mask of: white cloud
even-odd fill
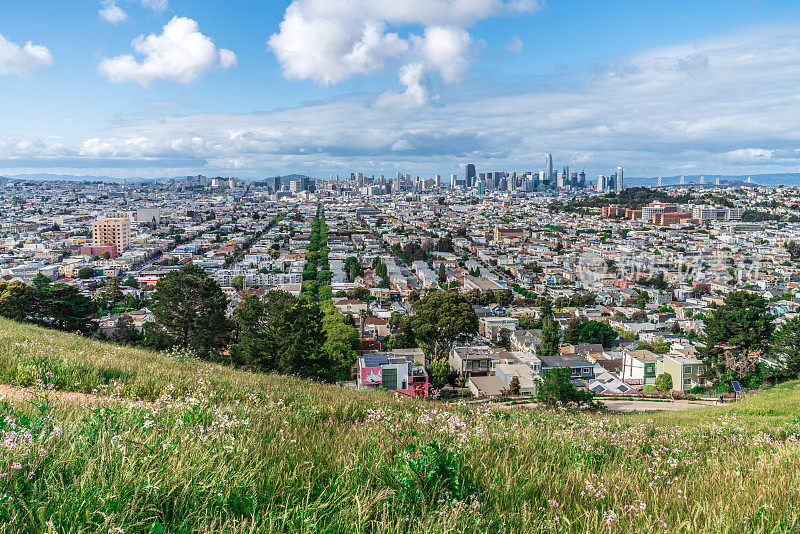
[[[144,57],[139,61],[132,53],[103,59],[98,68],[99,72],[111,81],[116,83],[133,81],[147,88],[155,79],[166,79],[184,83],[192,82],[213,68],[226,70],[236,65],[236,56],[231,50],[218,49],[211,38],[200,33],[197,22],[192,19],[174,16],[164,27],[161,34],[141,35],[132,41],[133,50]]]
[[[119,7],[113,0],[105,0],[102,4],[103,7],[99,10],[100,17],[111,24],[118,24],[123,21],[127,20],[128,16],[126,12]]]
[[[167,8],[168,4],[168,0],[140,0],[143,7],[150,9],[154,11],[159,12],[163,11]]]
[[[469,65],[467,55],[472,40],[466,31],[451,27],[433,26],[425,28],[423,37],[416,36],[412,37],[415,45],[428,68],[438,73],[443,81],[447,83],[453,83],[460,80]]]
[[[725,155],[730,159],[737,162],[745,162],[755,160],[767,160],[772,158],[775,152],[774,150],[750,148],[746,148],[744,149],[738,149],[727,152]]]
[[[269,44],[283,68],[284,76],[293,79],[309,79],[324,85],[337,83],[355,74],[362,74],[381,68],[386,59],[400,55],[408,50],[408,44],[395,33],[385,33],[385,26],[382,22],[364,20],[350,21],[321,18],[308,19],[299,6],[292,4],[287,9],[284,20],[280,25],[280,32],[270,37]]]
[[[408,141],[404,139],[400,139],[391,146],[390,150],[395,151],[407,151],[414,150],[414,146]]]
[[[367,0],[334,1],[330,0],[293,0],[286,10],[278,32],[270,37],[268,44],[278,60],[286,77],[292,79],[307,79],[325,85],[338,83],[352,76],[380,71],[393,59],[404,65],[422,64],[425,75],[436,74],[446,83],[453,83],[461,78],[469,66],[469,50],[472,40],[465,28],[485,18],[509,14],[532,13],[540,6],[537,0],[409,0],[390,2]],[[425,84],[425,76],[420,76],[412,85],[405,84],[406,101],[424,103],[427,99],[419,100],[420,86]],[[409,26],[420,25],[424,27],[422,36],[412,35],[404,39],[398,33],[389,30],[390,26]],[[388,91],[389,98],[397,92]]]
[[[399,93],[393,89],[388,89],[376,99],[376,105],[381,108],[393,108],[404,109],[421,106],[428,102],[429,96],[428,89],[424,86],[425,66],[423,63],[410,63],[401,67],[399,73],[399,81],[406,88],[403,92]]]
[[[524,46],[524,42],[521,38],[517,37],[513,37],[506,46],[502,49],[498,55],[502,57],[508,57],[519,53],[523,51]]]
[[[53,61],[52,55],[46,47],[39,45],[35,45],[29,41],[22,46],[8,40],[0,33],[0,75],[12,74],[25,75],[38,68],[51,65]]]

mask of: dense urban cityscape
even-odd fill
[[[19,319],[19,303],[6,310],[16,285],[44,283],[68,287],[92,303],[80,329],[90,335],[164,348],[178,343],[220,360],[240,354],[224,341],[196,346],[154,311],[159,281],[189,265],[199,267],[225,294],[224,320],[236,325],[244,303],[276,290],[324,304],[353,330],[340,336],[350,345],[329,356],[336,372],[290,368],[286,372],[348,382],[359,388],[383,388],[415,395],[468,393],[490,397],[516,392],[535,394],[547,368],[571,367],[574,385],[602,394],[654,388],[657,376],[668,373],[675,392],[729,391],[731,377],[752,388],[798,370],[794,355],[755,351],[731,368],[709,352],[706,318],[726,306],[728,296],[743,292],[759,300],[778,325],[791,322],[800,303],[797,230],[800,224],[800,190],[793,188],[623,188],[623,168],[587,187],[584,172],[554,171],[550,154],[542,172],[478,172],[472,163],[443,185],[439,176],[427,179],[400,173],[391,180],[354,171],[347,179],[314,180],[304,176],[258,180],[198,176],[149,182],[87,183],[4,181],[1,201],[10,207],[2,217],[4,298],[0,295],[0,314]],[[474,322],[447,338],[447,351],[431,350],[437,340],[419,336],[422,323],[415,323],[415,305],[440,292],[454,293],[470,304]],[[323,243],[311,239],[321,220],[328,230]],[[24,319],[47,323],[31,311]]]

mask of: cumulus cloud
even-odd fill
[[[123,10],[112,0],[107,0],[102,3],[102,7],[99,11],[99,14],[102,19],[113,24],[118,24],[128,19],[127,13]]]
[[[192,82],[213,68],[226,70],[236,65],[236,54],[228,49],[218,49],[212,39],[200,32],[197,22],[188,18],[175,16],[164,26],[161,34],[141,35],[132,41],[133,51],[144,57],[140,61],[132,54],[126,54],[110,58],[103,58],[97,70],[112,82],[135,82],[147,88],[154,80],[163,79],[186,83]]]
[[[407,0],[400,2],[377,2],[373,0],[351,0],[346,2],[326,0],[295,0],[287,7],[278,32],[270,37],[268,44],[281,65],[284,76],[291,79],[306,79],[325,85],[335,84],[355,75],[380,71],[390,62],[397,62],[400,76],[405,72],[407,81],[410,70],[417,72],[422,64],[421,76],[403,84],[406,90],[398,96],[407,104],[416,102],[419,106],[427,101],[428,89],[420,90],[427,75],[436,75],[447,84],[460,79],[469,66],[469,50],[472,39],[465,29],[476,22],[499,15],[533,13],[540,6],[536,0]],[[410,25],[423,25],[423,35],[409,35],[405,38],[389,28],[393,26],[402,27]],[[390,91],[384,100],[397,97],[398,93]]]
[[[385,33],[386,24],[376,21],[351,21],[316,18],[309,19],[297,5],[293,4],[287,8],[284,20],[280,26],[281,32],[270,37],[269,44],[282,66],[284,75],[292,79],[308,79],[324,85],[337,83],[355,74],[361,74],[373,71],[382,67],[386,59],[397,56],[407,51],[409,45],[395,33]]]
[[[39,45],[35,45],[29,41],[22,46],[8,40],[0,33],[0,75],[12,74],[25,75],[38,68],[51,65],[53,61],[52,55],[46,47]]]
[[[438,73],[445,83],[453,83],[459,80],[467,69],[469,64],[467,54],[472,40],[467,32],[458,28],[437,26],[425,28],[423,37],[413,36],[412,38],[415,45],[428,68]]]

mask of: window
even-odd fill
[[[692,372],[692,366],[687,365],[687,366],[684,367],[684,373],[687,374],[691,374]]]
[[[698,366],[697,371],[699,373],[703,373],[704,371],[704,366],[700,365],[702,366]]]
[[[686,385],[690,385],[692,381],[690,378],[685,378],[684,380],[684,384]]]
[[[584,368],[583,370],[583,374],[591,374],[592,372],[592,368]]]

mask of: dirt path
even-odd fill
[[[109,399],[102,397],[95,395],[72,392],[56,391],[49,391],[48,395],[52,395],[59,401],[74,404],[84,404],[82,405],[96,404]],[[0,400],[6,399],[19,402],[30,400],[34,395],[34,389],[5,385],[0,385]]]
[[[712,401],[659,401],[635,400],[627,399],[623,400],[609,399],[602,399],[601,401],[608,410],[623,412],[644,411],[679,411],[717,404]]]
[[[706,401],[702,400],[694,401],[659,401],[628,399],[598,399],[608,410],[619,412],[650,411],[679,411],[706,406],[719,405],[714,401]],[[502,410],[539,409],[539,404],[534,402],[514,404],[508,403],[496,404],[491,407]]]

